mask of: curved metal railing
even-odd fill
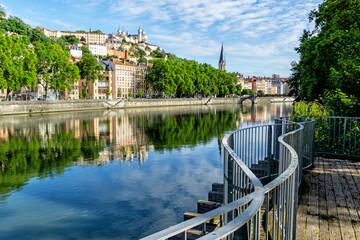
[[[275,124],[252,127],[238,130],[231,133],[223,139],[224,177],[224,206],[149,236],[143,239],[167,239],[172,237],[186,239],[188,231],[193,228],[202,229],[203,236],[198,239],[251,239],[260,239],[260,235],[265,239],[295,239],[296,225],[296,215],[298,196],[298,190],[302,177],[302,170],[308,168],[313,164],[314,154],[351,157],[360,159],[360,118],[332,117],[298,117],[296,123],[287,118],[279,118],[275,120]],[[220,218],[221,228],[206,235],[206,223],[213,221]]]
[[[226,237],[230,240],[236,236],[244,236],[248,239],[259,239],[262,234],[266,238],[289,239],[294,236],[296,219],[297,191],[300,180],[299,156],[303,156],[303,142],[304,129],[312,130],[306,126],[312,122],[296,123],[286,119],[277,119],[275,124],[252,127],[238,130],[231,133],[223,139],[224,174],[224,206],[151,235],[142,239],[168,239],[174,237],[178,239],[187,239],[188,231],[193,228],[202,229],[203,236],[198,239],[222,239]],[[221,224],[220,228],[206,235],[206,223],[213,221],[220,218]]]

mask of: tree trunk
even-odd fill
[[[48,98],[48,82],[46,82],[45,87],[45,100],[49,99]]]

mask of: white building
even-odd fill
[[[138,34],[129,34],[129,31],[127,30],[126,34],[125,31],[121,31],[121,29],[119,28],[117,33],[117,37],[118,36],[124,39],[128,42],[136,43],[140,43],[142,42],[147,43],[148,39],[147,35],[146,35],[144,30],[139,27],[138,32]]]
[[[93,55],[102,56],[106,56],[107,54],[107,47],[105,45],[93,44],[89,44],[87,45],[90,51]]]
[[[70,55],[74,57],[81,58],[82,58],[82,51],[77,45],[73,45],[72,47],[71,45],[70,51]]]
[[[90,28],[89,32],[87,32],[82,31],[78,32],[64,31],[54,31],[38,26],[37,29],[41,30],[47,37],[56,38],[60,38],[61,36],[68,35],[73,35],[81,41],[88,43],[105,44],[106,39],[108,39],[108,35],[104,33],[103,33],[92,32]]]

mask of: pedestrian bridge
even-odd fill
[[[296,239],[298,198],[298,190],[302,181],[303,171],[313,165],[315,156],[331,156],[335,158],[353,158],[360,159],[360,118],[330,117],[300,117],[296,119],[278,118],[274,124],[251,127],[237,130],[222,139],[222,155],[224,162],[223,205],[213,210],[196,217],[153,234],[143,239],[280,239]],[[216,220],[220,225],[213,231],[209,232],[206,226]],[[201,230],[198,238],[189,232],[194,229]]]
[[[242,104],[244,101],[249,100],[253,103],[251,104],[254,104],[257,97],[257,94],[253,94],[255,95],[245,95],[240,97],[240,99],[239,103]]]

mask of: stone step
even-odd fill
[[[202,215],[203,214],[190,212],[185,212],[184,215],[184,221],[186,221],[195,217]]]
[[[211,232],[218,228],[220,225],[220,217],[217,217],[207,222],[206,223],[206,232]],[[195,213],[189,212],[185,212],[184,215],[184,221],[188,220],[195,217],[202,215],[202,214]],[[199,225],[192,228],[192,229],[202,231],[203,229],[203,224],[201,224]]]
[[[217,192],[222,192],[224,191],[224,187],[222,183],[213,183],[212,186],[212,191]]]
[[[203,200],[199,200],[197,204],[197,212],[202,214],[210,211],[217,208],[222,206],[223,204],[218,202],[208,201]]]
[[[223,203],[223,192],[212,191],[208,193],[208,201]]]

